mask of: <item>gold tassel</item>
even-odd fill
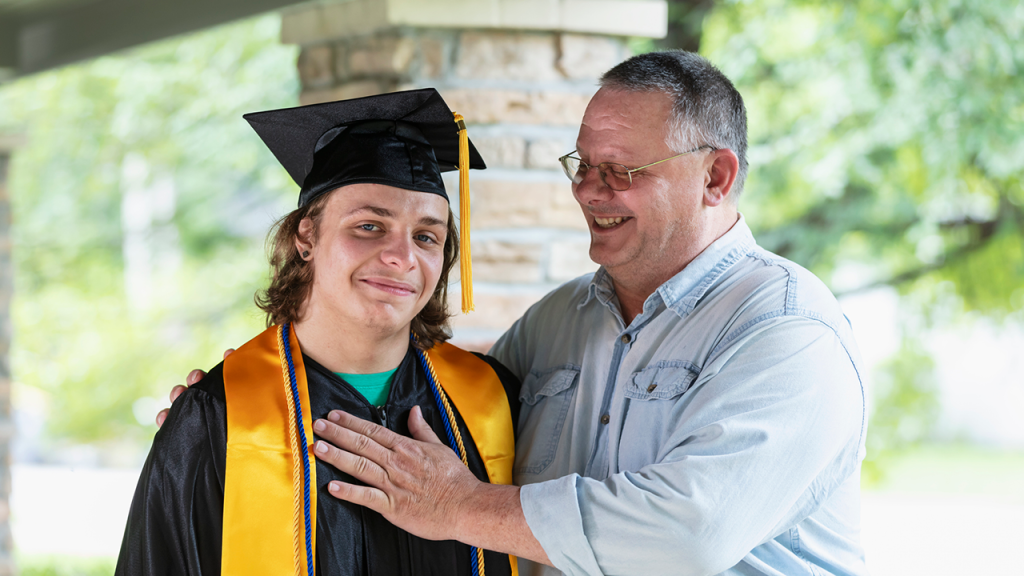
[[[460,258],[462,310],[464,314],[474,310],[472,268],[470,245],[470,202],[469,179],[469,141],[463,116],[454,112],[454,119],[459,129],[459,187],[460,209]]]

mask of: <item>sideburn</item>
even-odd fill
[[[415,336],[414,346],[425,351],[438,343],[442,343],[450,339],[452,334],[449,321],[451,316],[448,307],[448,281],[450,273],[458,259],[459,255],[458,247],[459,243],[458,229],[454,222],[454,217],[449,207],[447,231],[442,267],[438,282],[430,299],[420,312],[413,320],[411,326],[412,331]]]

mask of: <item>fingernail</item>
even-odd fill
[[[333,422],[336,422],[340,420],[340,413],[337,411],[331,411],[328,416],[328,419]]]
[[[331,481],[328,486],[330,492],[338,492],[340,489],[340,485],[336,482]]]
[[[323,420],[316,420],[313,425],[313,429],[318,432],[323,432],[326,427],[326,425]]]
[[[194,370],[189,373],[189,374],[187,378],[187,383],[191,384],[195,383],[199,370]]]
[[[327,453],[328,449],[326,443],[322,442],[323,441],[318,441],[315,445],[315,451],[319,453],[323,454]]]

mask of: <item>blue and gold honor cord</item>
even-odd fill
[[[289,408],[290,440],[293,457],[294,469],[293,474],[295,490],[295,519],[294,542],[296,550],[296,574],[301,574],[299,531],[300,516],[304,525],[306,568],[307,576],[314,576],[314,567],[312,555],[312,531],[310,497],[310,464],[308,444],[304,429],[302,411],[291,350],[289,334],[290,323],[281,324],[278,334],[278,347],[282,361],[283,376],[286,384],[286,396]],[[300,459],[301,454],[302,474],[298,471]],[[300,482],[302,496],[300,505]]]
[[[464,465],[469,466],[467,454],[457,423],[454,412],[446,394],[439,384],[433,365],[428,355],[423,350],[415,349],[418,358],[428,378],[435,401],[441,414],[450,447],[459,455]],[[484,554],[482,549],[471,546],[471,563],[473,576],[485,576]]]
[[[314,576],[314,567],[312,553],[312,512],[310,504],[310,461],[307,438],[302,424],[303,418],[289,336],[290,324],[280,325],[277,336],[289,413],[290,442],[294,466],[293,470],[295,511],[294,516],[294,536],[296,574],[301,574],[301,551],[300,534],[305,533],[306,576]],[[459,456],[464,465],[469,466],[467,453],[451,402],[438,380],[436,372],[428,354],[416,348],[416,353],[430,384],[432,394],[442,417],[449,445]],[[485,576],[485,566],[483,550],[477,547],[470,546],[470,558],[473,576]],[[302,467],[300,472],[299,465],[300,460]]]

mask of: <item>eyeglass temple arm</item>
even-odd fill
[[[628,170],[627,169],[627,173],[631,175],[633,172],[641,170],[684,155],[690,154],[705,148],[709,148],[713,150],[718,150],[709,145],[703,145],[693,149],[662,160],[657,161],[646,165]]]

